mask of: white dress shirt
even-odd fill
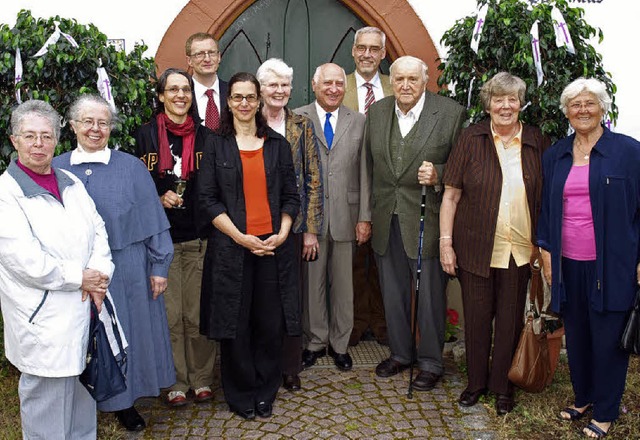
[[[199,115],[202,120],[202,125],[205,125],[206,111],[208,99],[206,92],[209,88],[203,85],[193,78],[194,82],[194,92],[196,97],[196,101]],[[219,79],[216,75],[216,79],[211,89],[214,91],[213,96],[216,105],[220,116],[221,114],[220,96],[219,85]]]
[[[354,74],[356,82],[356,86],[358,101],[358,106],[360,113],[364,114],[365,100],[368,88],[363,85],[367,82],[356,70]],[[368,82],[372,84],[372,88],[374,95],[375,102],[376,102],[384,98],[384,92],[382,86],[380,77],[377,71],[375,76]]]
[[[324,126],[327,112],[320,106],[316,99],[315,105],[318,116],[321,126],[316,128],[316,132],[320,131],[320,132],[324,133]],[[337,124],[339,108],[332,112],[331,111],[330,123],[332,127],[335,136]]]
[[[425,98],[425,93],[423,92],[420,98],[414,107],[409,110],[406,114],[401,111],[396,100],[395,107],[395,112],[397,117],[400,130],[402,137],[405,137],[411,130],[415,124],[418,120],[424,106]]]

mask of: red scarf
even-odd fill
[[[173,171],[174,161],[170,149],[167,132],[168,129],[172,134],[182,137],[182,172],[181,179],[188,180],[191,176],[194,170],[194,159],[195,125],[192,118],[189,114],[184,123],[178,124],[174,122],[163,112],[156,116],[158,127],[158,136],[159,144],[158,148],[159,154],[159,172],[161,177],[164,177],[167,170]]]

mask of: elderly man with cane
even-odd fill
[[[401,372],[413,363],[413,350],[417,349],[417,365],[420,371],[412,385],[413,390],[426,391],[434,388],[444,372],[442,353],[444,342],[446,303],[445,297],[446,277],[439,264],[439,225],[438,216],[442,195],[440,179],[451,148],[465,119],[465,110],[452,100],[426,91],[428,77],[426,64],[422,60],[409,56],[402,56],[392,64],[390,70],[394,96],[385,98],[370,107],[365,127],[360,177],[371,184],[371,197],[361,197],[361,212],[371,212],[373,249],[377,260],[387,323],[391,356],[376,367],[376,374],[381,377],[390,377]],[[420,261],[421,279],[416,314],[421,336],[418,346],[412,339],[411,314],[411,292],[407,280],[416,278],[417,261]],[[424,243],[418,260],[421,192],[424,187]]]

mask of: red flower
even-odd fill
[[[459,315],[457,311],[453,309],[447,309],[447,322],[455,326],[458,325],[459,319]]]

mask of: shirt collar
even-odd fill
[[[329,113],[323,109],[319,104],[316,99],[316,101],[314,101],[317,114],[319,119],[322,124],[324,124],[326,118],[326,114]],[[336,122],[337,121],[339,110],[339,108],[330,113],[335,117]]]
[[[197,98],[201,97],[205,95],[205,93],[209,88],[200,83],[194,78],[193,77],[194,85],[194,91],[195,95]],[[214,89],[215,95],[220,96],[219,89],[219,79],[217,75],[216,74],[216,79],[214,83],[210,89]]]
[[[401,111],[397,103],[397,99],[395,102],[395,113],[398,118],[406,118],[411,117],[415,120],[419,119],[419,117],[423,109],[425,101],[425,93],[423,92],[420,98],[414,107],[412,108],[405,114]]]
[[[520,145],[521,143],[523,127],[522,124],[519,120],[518,122],[519,124],[519,128],[517,132],[510,142],[505,148],[507,149],[517,141]],[[501,140],[500,136],[494,129],[493,123],[491,121],[490,124],[490,128],[494,143],[497,146],[499,142],[502,143]]]
[[[70,159],[70,165],[76,165],[86,163],[99,163],[108,164],[111,156],[111,151],[109,148],[105,148],[102,150],[94,152],[88,152],[82,148],[82,146],[78,143],[76,149],[72,151]]]
[[[366,81],[356,70],[354,74],[356,82],[356,87],[359,88],[361,87],[367,82],[371,83],[374,88],[381,88],[381,82],[380,77],[378,72],[377,71],[375,75],[370,81]]]

